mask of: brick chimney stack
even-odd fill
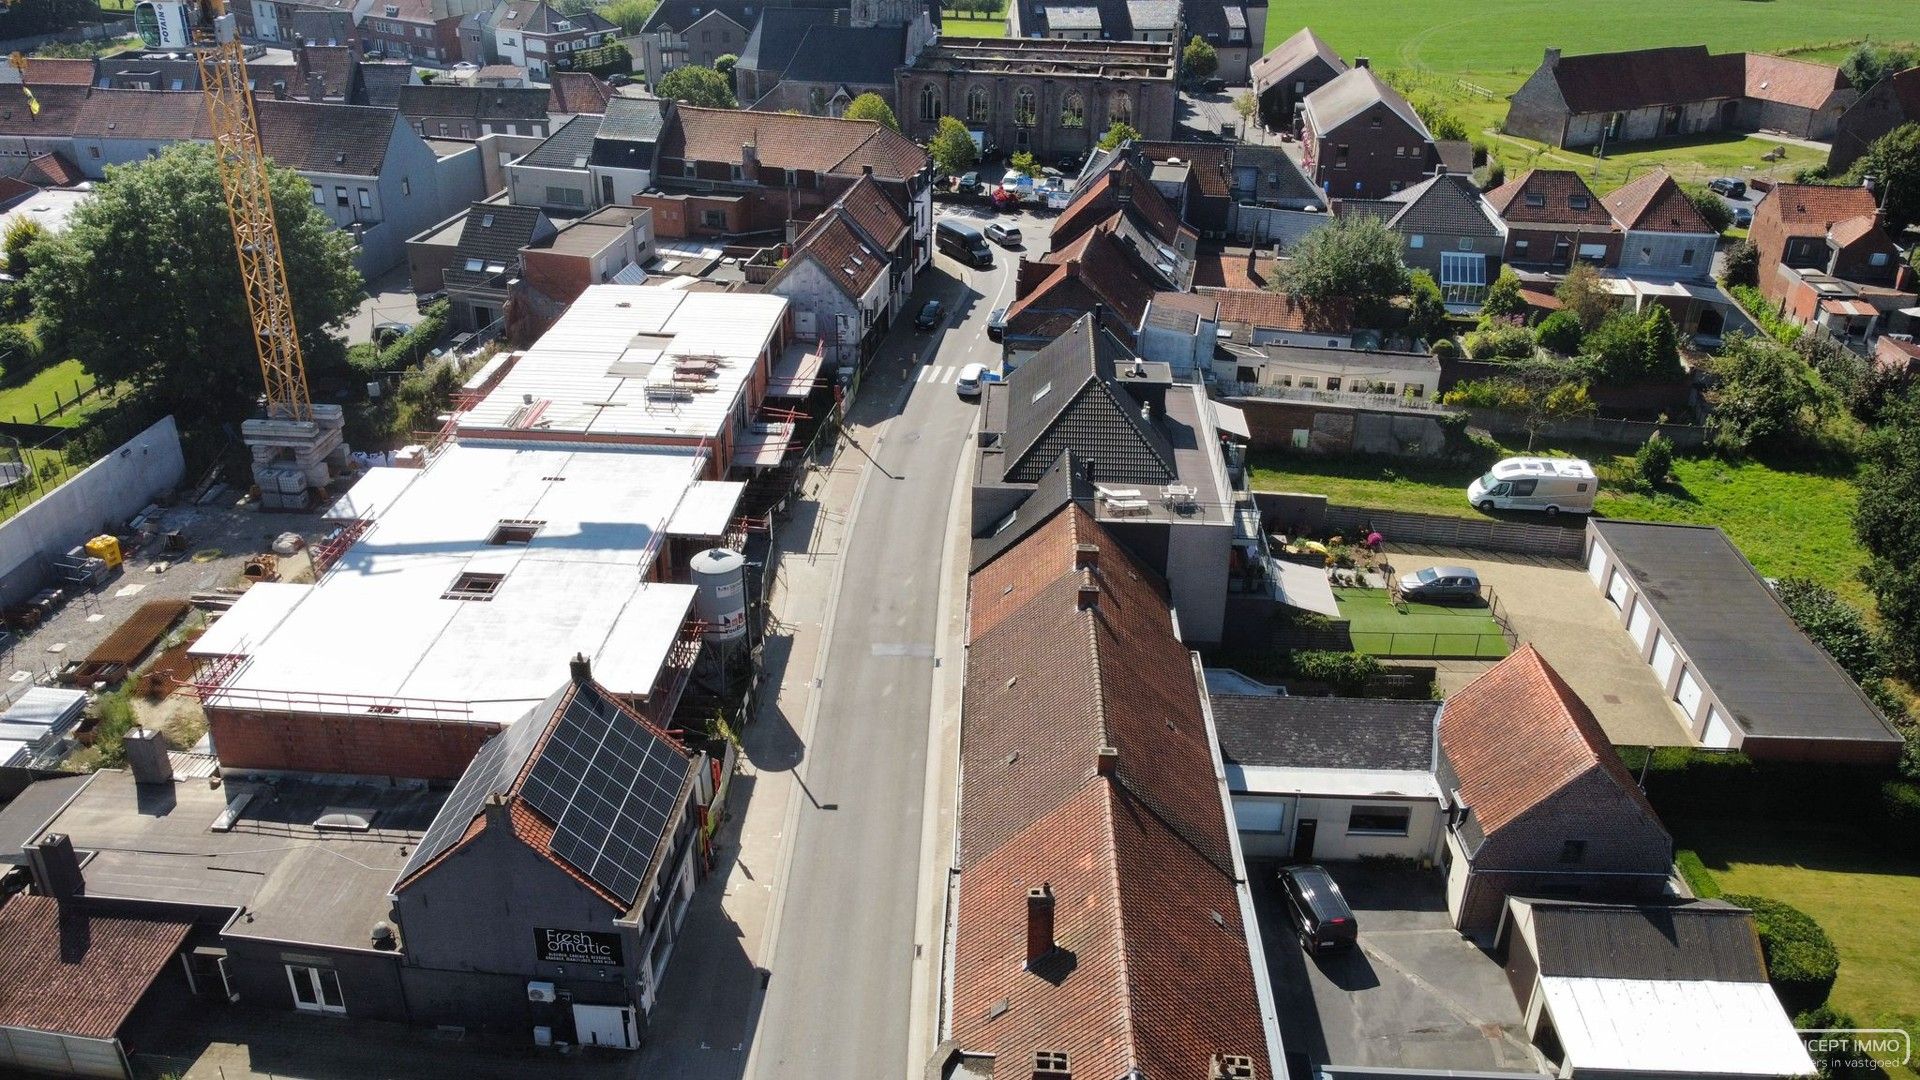
[[[1030,888],[1027,895],[1027,939],[1026,962],[1029,968],[1052,954],[1055,950],[1055,899],[1048,882],[1038,887]]]
[[[1096,774],[1103,777],[1113,777],[1117,769],[1119,753],[1117,749],[1111,746],[1101,746],[1097,752]]]
[[[581,652],[577,652],[569,663],[571,679],[575,682],[584,684],[592,680],[590,660]]]

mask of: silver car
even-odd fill
[[[1481,591],[1481,583],[1476,571],[1470,568],[1454,566],[1428,567],[1400,578],[1400,590],[1403,598],[1426,601],[1478,599]]]

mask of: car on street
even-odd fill
[[[989,341],[1002,342],[1005,333],[1007,308],[1003,307],[993,310],[988,321],[986,331]]]
[[[966,364],[960,371],[955,386],[958,396],[970,398],[980,396],[985,383],[998,381],[998,376],[990,372],[986,365],[978,362]]]
[[[914,320],[915,330],[924,331],[932,331],[940,322],[943,315],[943,305],[937,298],[927,301],[920,309]]]
[[[1708,188],[1715,193],[1730,198],[1739,199],[1744,197],[1748,186],[1740,179],[1729,177],[1719,177],[1709,181]]]
[[[1401,596],[1406,599],[1428,601],[1477,599],[1481,592],[1481,583],[1476,571],[1471,568],[1454,566],[1428,567],[1404,576],[1399,581]]]
[[[1741,228],[1750,228],[1753,221],[1753,210],[1746,206],[1738,206],[1733,208],[1733,217],[1735,226]]]
[[[1008,248],[1015,248],[1020,246],[1022,242],[1022,235],[1020,229],[1016,226],[1002,224],[997,222],[986,224],[984,231],[987,238]]]
[[[970,171],[961,175],[958,182],[960,189],[969,193],[978,193],[980,186],[980,179],[977,171]]]
[[[1351,948],[1357,943],[1357,921],[1338,885],[1326,869],[1318,865],[1296,865],[1279,870],[1279,880],[1296,933],[1304,950],[1315,955],[1327,951]]]
[[[1224,92],[1227,86],[1226,79],[1217,77],[1213,77],[1201,81],[1199,85],[1202,91],[1212,93]]]

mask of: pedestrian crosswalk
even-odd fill
[[[913,380],[918,383],[945,384],[950,384],[956,381],[960,370],[960,365],[949,366],[945,365],[926,365],[917,370]]]

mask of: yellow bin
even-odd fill
[[[122,561],[122,554],[118,540],[115,536],[103,534],[87,542],[84,547],[90,555],[102,559],[110,569],[119,566]]]

